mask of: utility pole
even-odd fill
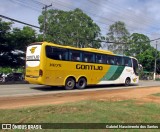
[[[52,4],[50,5],[46,5],[41,9],[44,9],[44,23],[43,36],[43,42],[45,40],[46,34],[46,23],[47,13],[46,15],[47,8],[52,6]]]
[[[154,71],[153,80],[157,79],[156,78],[156,67],[157,55],[157,40],[156,42],[156,49],[155,58]]]

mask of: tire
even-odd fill
[[[128,76],[128,78],[126,78],[125,82],[125,86],[129,86],[131,82],[131,80]]]
[[[84,89],[85,88],[87,84],[87,80],[83,77],[81,78],[80,78],[76,84],[76,87],[79,89]]]
[[[65,83],[65,88],[66,90],[70,90],[74,89],[74,88],[76,84],[75,79],[71,77],[67,78],[67,79]]]

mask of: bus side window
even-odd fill
[[[63,55],[59,54],[59,60],[62,60],[62,56]]]
[[[100,63],[105,64],[106,64],[107,60],[107,56],[106,55],[102,55],[102,62]]]
[[[88,58],[85,57],[84,60],[86,62],[88,62]]]
[[[98,54],[96,54],[96,63],[102,63],[102,55]]]
[[[128,66],[128,62],[129,61],[125,60],[125,66]]]
[[[76,50],[70,50],[69,54],[70,52],[69,56],[69,60],[74,61],[80,61],[81,59],[81,52]]]
[[[68,60],[68,50],[63,48],[56,47],[52,46],[46,46],[46,56],[51,59],[58,60]]]
[[[108,60],[109,64],[114,65],[115,64],[114,57],[115,56],[108,56]]]
[[[83,59],[82,60],[83,62],[94,63],[94,54],[92,53],[87,52],[83,52],[82,54],[83,58],[82,56]]]
[[[80,57],[76,57],[76,61],[80,61]]]
[[[101,58],[100,60],[98,60],[99,63],[103,63],[102,62]]]
[[[131,58],[127,57],[124,57],[124,64],[125,66],[132,67],[132,65]]]
[[[116,57],[115,58],[115,64],[118,65],[122,65],[122,57],[118,56]]]

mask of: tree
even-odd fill
[[[24,66],[25,60],[24,60],[26,48],[27,45],[33,42],[35,42],[36,38],[36,35],[35,30],[29,27],[23,27],[23,29],[22,30],[17,28],[11,28],[12,24],[11,22],[5,22],[0,19],[0,48],[0,67],[15,67]]]
[[[47,18],[46,21],[47,28],[46,29],[46,40],[49,41],[59,44],[65,45],[69,45],[77,47],[93,47],[98,48],[101,46],[100,42],[94,41],[92,40],[96,39],[100,39],[101,37],[100,29],[97,24],[94,23],[93,20],[79,9],[75,9],[74,11],[70,11],[52,10],[48,10],[46,13]],[[39,16],[40,31],[42,32],[44,27],[44,18],[45,12],[42,12],[42,15]]]
[[[12,44],[14,45],[15,49],[20,50],[24,52],[26,51],[26,49],[27,45],[28,45],[36,41],[36,34],[35,29],[34,31],[31,27],[25,26],[24,26],[22,30],[17,28],[13,28],[11,36],[12,40]]]
[[[120,54],[124,54],[125,49],[127,49],[128,45],[124,43],[127,43],[128,41],[129,35],[130,35],[126,27],[124,22],[119,21],[117,22],[116,22],[113,24],[109,26],[109,32],[107,33],[106,40],[110,42],[114,42],[113,43],[109,43],[108,45],[108,49],[114,52],[115,53]]]
[[[141,63],[144,69],[145,70],[149,71],[153,71],[154,69],[154,56],[155,58],[154,51],[155,51],[153,47],[151,47],[150,42],[150,40],[146,35],[137,33],[133,33],[130,37],[130,42],[129,40],[130,45],[128,49],[125,53],[127,54],[125,55],[136,57],[139,61],[140,65]]]
[[[126,51],[126,54],[129,55],[136,57],[138,57],[138,55],[139,55],[148,49],[152,48],[151,47],[150,42],[150,40],[146,35],[137,33],[133,33],[129,38],[130,39],[129,42],[130,44],[128,48],[128,51]]]
[[[133,33],[129,38],[130,38],[129,42],[130,44],[128,49],[125,53],[126,55],[136,57],[139,61],[139,63],[143,65],[144,70],[152,72],[154,71],[154,67],[155,57],[156,49],[151,46],[149,37],[145,36],[147,35],[137,33]],[[158,57],[160,53],[158,50],[157,53],[157,57]],[[159,73],[159,70],[157,66],[157,70]],[[157,64],[159,64],[158,61]]]
[[[152,48],[145,50],[144,52],[138,55],[137,54],[137,59],[138,59],[140,64],[142,64],[142,65],[144,69],[144,70],[152,72],[154,71],[154,58],[155,60],[154,53],[154,49],[150,49]]]
[[[13,28],[13,29],[10,36],[11,36],[11,40],[13,41],[9,42],[11,43],[9,44],[14,46],[14,52],[12,51],[14,54],[15,56],[16,54],[16,58],[14,62],[16,63],[16,65],[20,66],[24,66],[25,64],[25,57],[26,47],[30,44],[36,41],[36,34],[35,29],[34,31],[31,27],[25,26],[24,25],[23,29]]]
[[[3,19],[0,19],[0,41],[1,39],[0,44],[0,66],[8,66],[14,62],[14,54],[12,52],[14,48],[12,45],[9,45],[10,41],[11,43],[10,32],[12,23],[10,22],[5,22],[1,20]]]

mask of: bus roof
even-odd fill
[[[101,53],[113,54],[113,52],[106,50],[99,49],[91,48],[83,48],[83,50],[87,51],[91,51]]]
[[[78,48],[70,46],[68,46],[60,45],[48,42],[43,42],[43,44],[53,46],[64,48],[66,48],[76,50],[86,51],[99,53],[110,54],[114,55],[114,53],[110,51],[100,49],[90,48]],[[37,43],[39,44],[40,44],[42,43]],[[35,44],[36,44],[36,43],[32,43]]]
[[[32,45],[43,45],[41,44],[47,45],[54,46],[58,47],[71,49],[76,50],[86,51],[90,52],[99,53],[107,54],[119,56],[123,56],[122,57],[126,55],[114,54],[113,52],[106,50],[91,48],[79,48],[70,46],[66,46],[57,44],[50,42],[36,42],[34,43],[29,44]],[[135,57],[129,56],[125,56],[127,57],[137,59]]]

